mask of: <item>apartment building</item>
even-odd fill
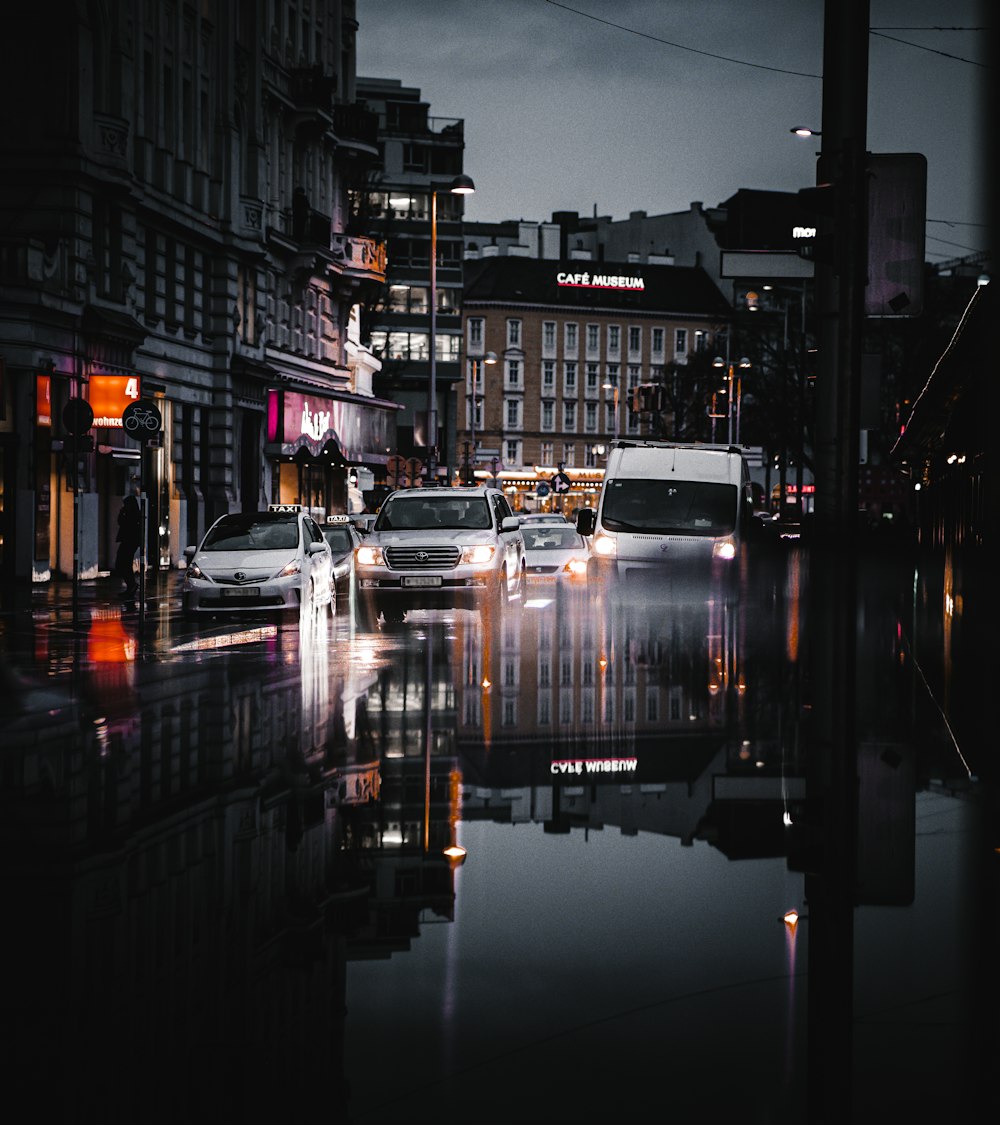
[[[130,478],[139,477],[148,505],[147,561],[173,567],[217,515],[280,501],[301,503],[318,513],[346,511],[350,477],[378,472],[394,443],[395,405],[373,397],[372,380],[379,363],[362,344],[356,309],[379,294],[385,271],[385,247],[361,228],[355,204],[376,150],[377,117],[356,101],[354,64],[357,23],[354,0],[313,0],[311,4],[232,0],[196,5],[112,0],[81,6],[18,5],[6,18],[0,98],[6,107],[4,176],[0,198],[0,588],[72,573],[89,578],[107,570],[113,556],[117,510]],[[150,403],[163,424],[140,443],[123,429],[122,412],[132,402]]]
[[[467,262],[463,307],[466,359],[463,385],[458,396],[458,477],[501,482],[516,508],[530,510],[554,505],[566,511],[593,503],[603,477],[603,463],[609,443],[620,436],[659,436],[664,421],[661,410],[636,409],[638,388],[663,386],[666,375],[684,368],[693,355],[709,350],[728,322],[730,308],[704,270],[694,267],[567,260],[543,260],[507,256]],[[552,480],[559,471],[571,482],[569,492],[553,491]]]
[[[363,207],[367,228],[388,245],[388,272],[382,300],[368,314],[372,350],[383,362],[376,383],[377,392],[400,406],[396,425],[397,453],[404,459],[418,461],[425,475],[432,457],[444,480],[448,479],[447,466],[454,464],[456,419],[454,387],[460,378],[463,251],[463,196],[450,190],[457,177],[469,188],[463,175],[464,123],[461,119],[432,116],[420,90],[394,79],[358,77],[358,95],[378,119],[379,160],[369,176]],[[435,268],[431,269],[431,241],[436,245]],[[436,304],[432,329],[431,292]],[[435,341],[432,361],[431,334]]]

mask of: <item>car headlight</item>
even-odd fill
[[[205,579],[206,576],[196,562],[192,561],[189,564],[186,570],[186,576],[191,578],[200,579]]]
[[[480,544],[463,548],[461,556],[461,562],[465,564],[481,565],[489,562],[494,558],[496,548],[492,545],[486,544]]]
[[[299,560],[294,560],[289,563],[278,573],[277,577],[280,578],[290,577],[300,573],[301,571],[301,564]]]
[[[571,576],[581,577],[586,575],[587,571],[587,565],[586,560],[579,558],[573,558],[568,561],[564,569],[567,574]]]
[[[736,545],[731,537],[715,542],[713,546],[713,557],[731,561],[736,555]]]
[[[595,536],[592,547],[594,553],[602,557],[615,557],[617,541],[615,537],[599,534]]]
[[[356,549],[356,560],[360,565],[367,566],[382,566],[386,565],[382,548],[373,546],[361,546]]]

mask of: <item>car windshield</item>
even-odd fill
[[[352,549],[352,541],[348,529],[342,525],[337,527],[326,528],[323,533],[333,552],[338,552],[345,553]]]
[[[295,515],[284,513],[253,513],[249,514],[235,514],[223,517],[207,534],[201,548],[205,551],[267,550],[293,549],[297,547],[299,539],[298,520]]]
[[[725,535],[734,532],[737,511],[737,489],[729,484],[678,480],[612,479],[607,482],[603,499],[602,522],[607,529],[613,531],[651,531],[666,533]]]
[[[416,498],[389,499],[380,511],[374,530],[379,531],[397,530],[466,529],[488,529],[492,526],[486,498],[478,497],[455,499],[445,496],[431,500]]]
[[[561,550],[584,547],[584,542],[581,536],[570,526],[562,527],[555,525],[545,525],[529,528],[521,527],[526,550]]]

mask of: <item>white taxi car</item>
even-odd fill
[[[315,520],[298,505],[272,503],[266,511],[223,515],[212,524],[197,547],[188,547],[184,552],[188,562],[182,585],[182,602],[185,615],[293,610],[307,604],[335,607],[333,562],[331,549]]]

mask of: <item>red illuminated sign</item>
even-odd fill
[[[141,397],[140,380],[138,376],[106,375],[92,374],[89,381],[89,402],[94,414],[93,426],[104,428],[122,428],[122,415],[126,407]]]

